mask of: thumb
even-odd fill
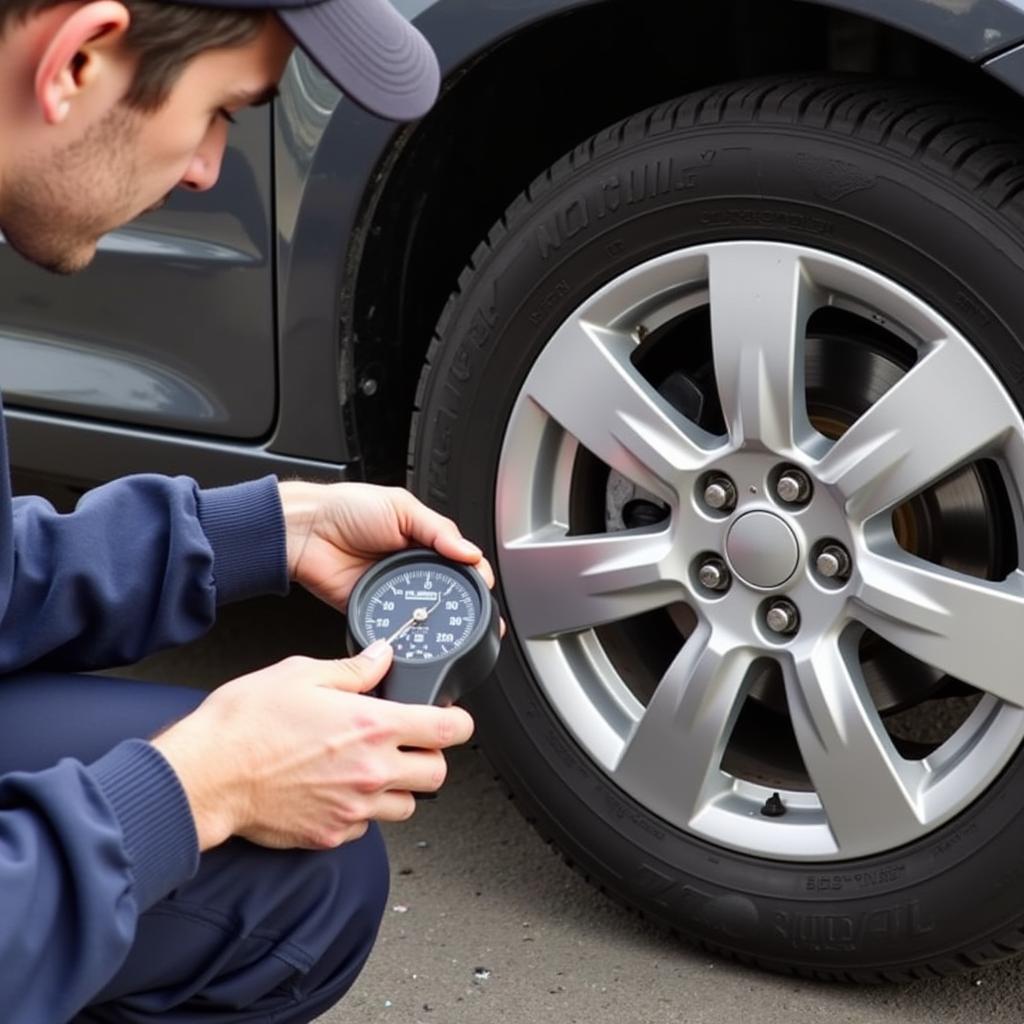
[[[393,654],[390,644],[383,640],[378,640],[355,657],[341,660],[331,663],[331,670],[322,685],[347,692],[362,693],[371,690],[383,679],[391,665]]]

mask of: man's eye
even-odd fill
[[[223,108],[220,108],[219,113],[229,124],[236,124],[237,122],[234,116],[227,110]]]

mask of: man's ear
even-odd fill
[[[101,74],[107,64],[113,62],[115,49],[131,20],[126,6],[116,0],[91,0],[78,8],[58,24],[37,66],[34,83],[35,98],[47,124],[57,124],[65,120],[71,108],[72,101]]]

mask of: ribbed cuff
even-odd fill
[[[214,552],[213,569],[217,593],[217,603],[222,604],[264,594],[287,594],[289,589],[285,525],[276,476],[268,476],[261,479],[227,487],[199,490],[197,497],[198,518]]]
[[[154,747],[142,740],[135,739],[121,742],[87,769],[112,807],[121,825],[126,852],[131,862],[135,882],[134,897],[140,914],[193,875],[198,867],[199,854],[196,830],[186,795],[174,770]]]

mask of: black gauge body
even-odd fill
[[[380,687],[381,697],[405,703],[450,705],[490,675],[498,658],[500,642],[500,615],[483,578],[475,568],[445,558],[428,549],[410,549],[385,558],[370,568],[357,582],[350,596],[347,616],[349,653],[354,655],[378,639],[390,640],[394,653],[393,663]]]

